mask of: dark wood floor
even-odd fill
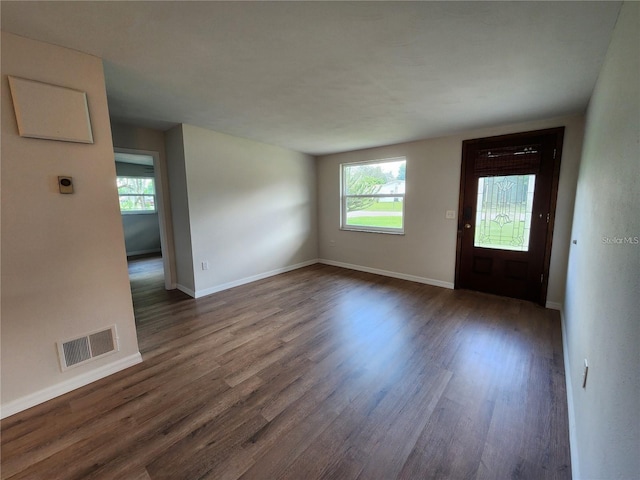
[[[279,479],[571,479],[560,320],[557,313],[526,302],[463,291],[454,291],[327,266],[316,265],[194,300],[176,291],[164,292],[159,260],[133,261],[130,271],[143,363],[2,421],[2,479],[10,479]]]

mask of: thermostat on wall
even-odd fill
[[[72,194],[73,192],[73,186],[72,177],[68,176],[58,176],[58,180],[59,190],[61,194]]]

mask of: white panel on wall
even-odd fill
[[[83,143],[93,143],[93,138],[88,108],[86,93],[81,91],[22,78],[9,76],[9,83],[20,136],[25,137]]]

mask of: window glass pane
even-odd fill
[[[120,195],[119,199],[120,203],[120,207],[121,211],[131,211],[135,209],[135,204],[134,197],[132,196],[128,196]]]
[[[528,251],[535,183],[535,175],[521,175],[486,177],[479,178],[478,183],[478,198],[477,198],[474,246],[477,247],[519,251]]]
[[[356,198],[350,197],[346,199],[346,226],[403,229],[403,197],[360,197]]]
[[[145,207],[146,210],[155,210],[155,196],[151,195],[147,195],[143,197],[143,200]]]
[[[344,193],[348,195],[369,195],[381,193],[400,193],[404,194],[404,187],[406,167],[406,160],[399,160],[396,161],[349,165],[345,165],[343,171]]]
[[[120,205],[121,211],[155,211],[155,197],[146,195],[120,195]]]
[[[118,187],[118,193],[123,194],[155,194],[154,178],[130,177],[117,177]]]
[[[406,159],[401,157],[371,162],[348,164],[342,164],[342,228],[378,232],[402,233],[404,229],[403,220],[406,172]]]
[[[153,178],[133,177],[117,177],[117,182],[121,212],[156,212],[155,197],[155,187]]]

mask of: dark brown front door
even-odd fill
[[[463,141],[461,183],[461,196],[459,217],[456,274],[455,287],[463,288],[534,301],[544,305],[546,294],[563,132],[563,128]]]

